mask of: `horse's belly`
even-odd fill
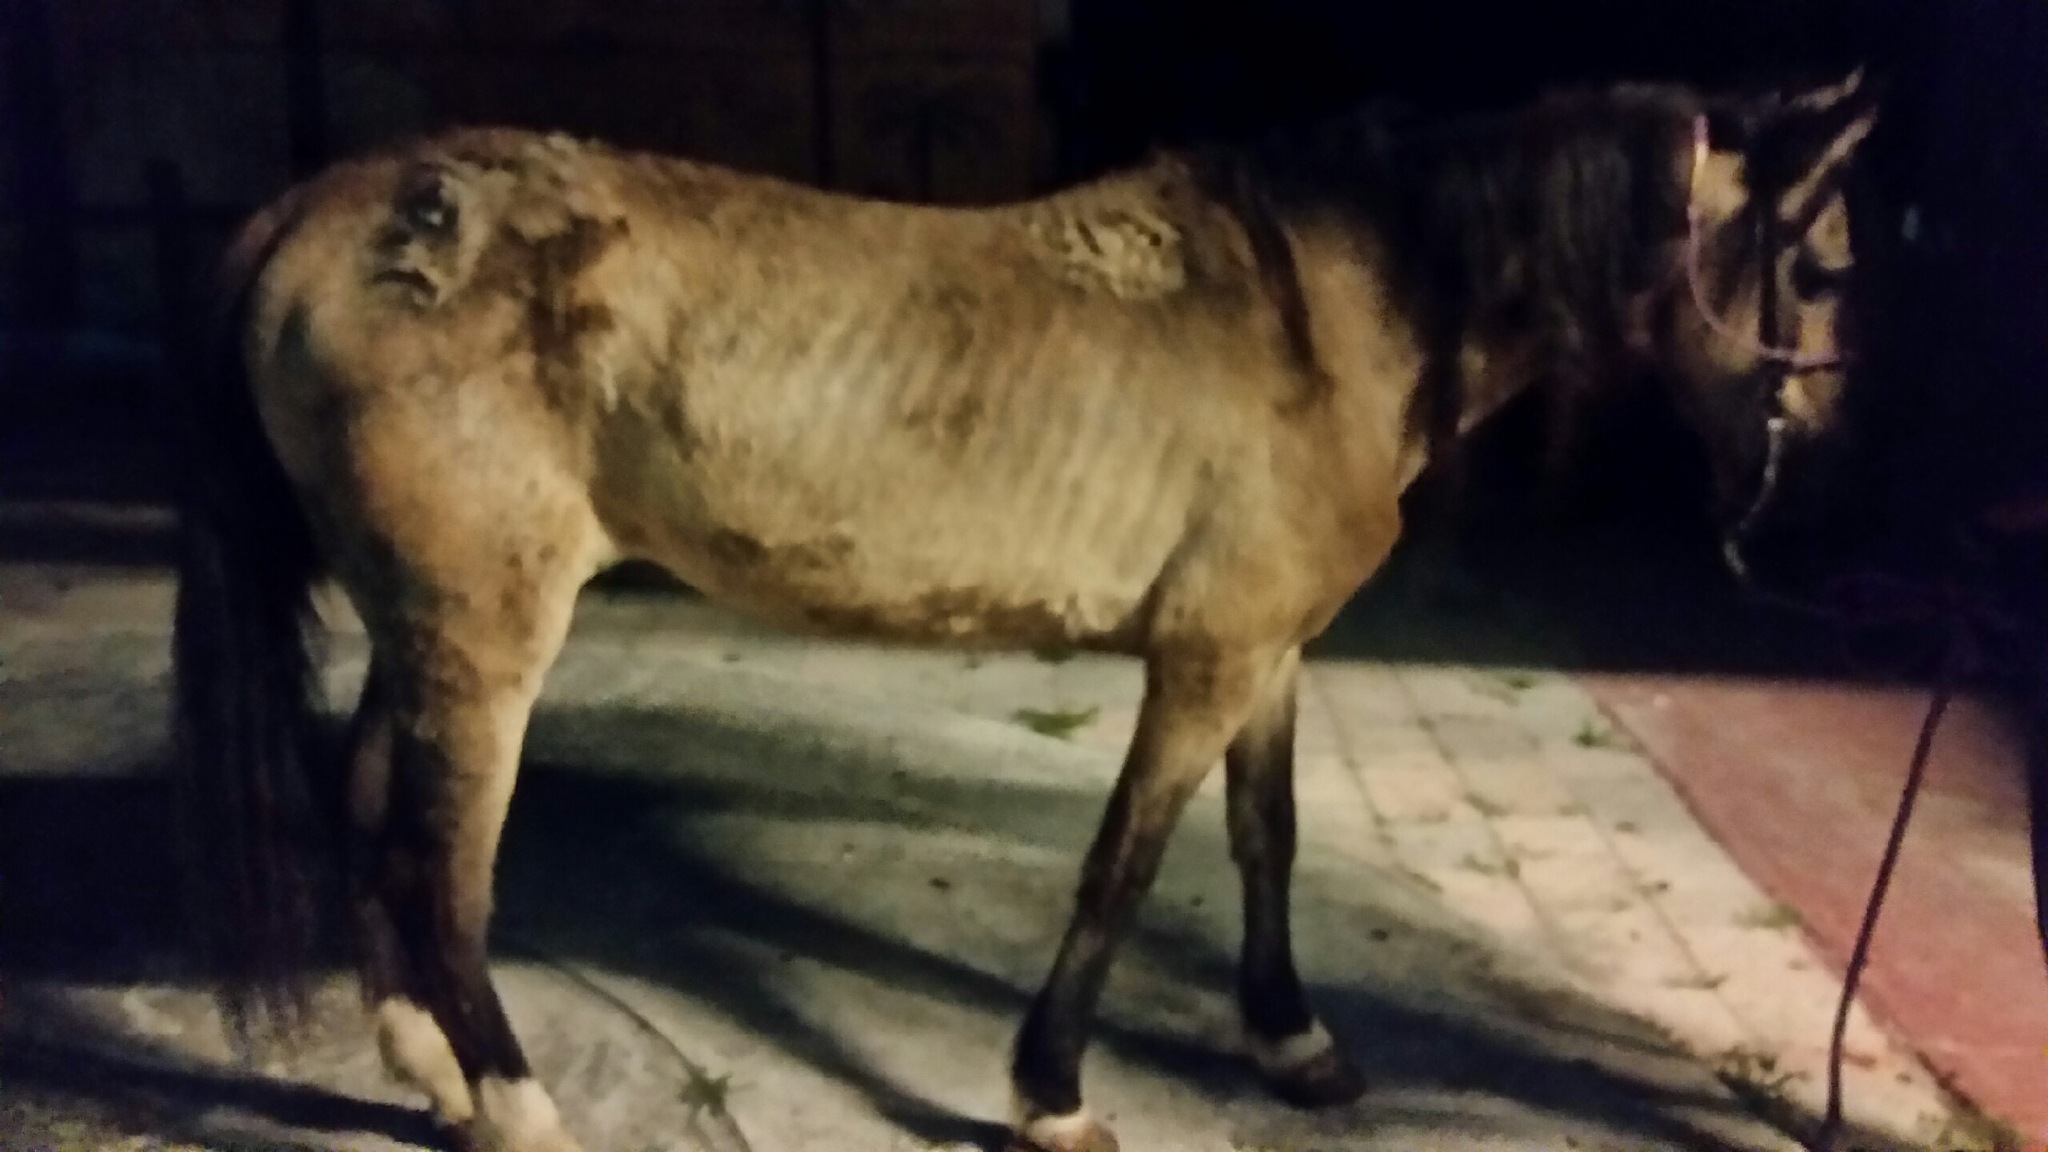
[[[916,483],[886,484],[874,473],[840,484],[813,473],[702,461],[703,466],[638,477],[630,493],[614,488],[605,519],[622,554],[652,560],[713,599],[787,626],[836,635],[977,646],[1118,646],[1138,628],[1141,609],[1182,534],[1186,511],[1155,501],[1118,508],[1120,485],[1095,486],[1100,498],[1036,508],[1000,484],[969,477],[920,477]]]
[[[955,500],[936,500],[923,508],[908,506],[887,519],[858,518],[811,528],[773,544],[732,522],[705,534],[706,588],[721,598],[801,627],[842,635],[977,646],[1114,646],[1137,628],[1139,612],[1171,549],[1171,540],[1149,547],[1133,537],[1102,542],[1081,525],[1030,525],[999,506],[978,510]]]
[[[863,532],[861,524],[821,525],[816,533],[774,542],[752,535],[747,527],[727,523],[699,534],[687,551],[665,561],[710,596],[786,625],[840,636],[982,646],[1114,646],[1138,626],[1137,616],[1158,569],[1093,552],[1078,541],[1049,540],[1039,563],[1028,564],[998,548],[939,528],[914,541],[886,528]]]
[[[794,584],[779,586],[747,585],[726,588],[720,598],[793,627],[835,636],[964,646],[1031,647],[1063,645],[1114,648],[1137,633],[1143,593],[1123,588],[1070,588],[1048,591],[966,582],[943,584],[883,586]]]

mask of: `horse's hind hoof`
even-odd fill
[[[1015,1130],[1004,1152],[1118,1152],[1118,1142],[1109,1128],[1092,1118],[1084,1110],[1063,1116],[1041,1115],[1021,1123]]]
[[[431,1140],[424,1145],[439,1152],[488,1152],[479,1141],[472,1125],[468,1123],[458,1123],[435,1117],[431,1121]]]
[[[1283,1101],[1300,1108],[1324,1108],[1348,1104],[1360,1098],[1369,1087],[1364,1075],[1319,1022],[1310,1031],[1280,1042],[1252,1041],[1252,1056],[1270,1090]]]
[[[1302,1108],[1315,1109],[1346,1105],[1359,1099],[1369,1088],[1364,1075],[1340,1048],[1332,1046],[1308,1061],[1293,1068],[1266,1072],[1265,1077],[1271,1091],[1286,1103]]]

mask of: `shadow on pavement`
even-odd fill
[[[879,1113],[924,1141],[990,1143],[1001,1133],[983,1119],[958,1115],[877,1069],[855,1038],[818,1025],[775,958],[838,969],[928,1000],[1018,1018],[1058,938],[1052,930],[1020,948],[995,931],[961,932],[958,946],[940,950],[917,925],[947,893],[923,890],[899,860],[875,869],[795,859],[790,848],[858,829],[914,861],[921,840],[939,835],[984,875],[958,875],[953,894],[1051,925],[1064,921],[1072,879],[1105,797],[1094,780],[1059,786],[905,772],[872,755],[841,755],[799,732],[768,732],[687,709],[545,709],[538,719],[505,846],[498,898],[507,937],[578,965],[645,980],[705,1006],[866,1097]],[[1664,1148],[1734,1150],[1710,1121],[1735,1112],[1726,1097],[1631,1072],[1668,1052],[1642,1024],[1581,998],[1515,988],[1513,977],[1489,977],[1484,950],[1356,892],[1340,901],[1306,878],[1296,906],[1304,935],[1337,930],[1312,918],[1344,915],[1362,975],[1311,989],[1329,1021],[1382,1089],[1420,1088],[1503,1098],[1554,1116],[1598,1124]],[[165,788],[157,779],[0,779],[0,879],[6,889],[0,970],[11,990],[171,980],[177,935]],[[429,1138],[416,1113],[200,1065],[67,1018],[63,995],[9,996],[0,1079],[88,1099],[138,1102],[174,1130],[211,1109],[249,1110],[308,1127],[374,1130],[412,1141]],[[1233,942],[1214,909],[1235,907],[1236,891],[1210,884],[1204,914],[1183,899],[1154,897],[1121,962],[1222,1003],[1231,995]],[[1206,1041],[1142,1022],[1113,982],[1096,1042],[1131,1063],[1225,1101],[1253,1092],[1246,1069]],[[1492,997],[1489,1012],[1434,1010],[1369,950],[1387,946],[1431,957]],[[1375,1105],[1373,1097],[1331,1125],[1412,1122],[1446,1133],[1486,1122],[1476,1114]],[[1179,834],[1188,854],[1224,861],[1219,820],[1199,805]],[[1625,1055],[1619,1066],[1567,1054],[1589,1042]],[[974,1054],[999,1069],[1005,1051]],[[1227,861],[1201,874],[1222,884]]]

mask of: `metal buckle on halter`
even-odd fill
[[[1741,553],[1742,546],[1757,521],[1770,504],[1775,493],[1787,438],[1788,420],[1782,413],[1770,416],[1766,421],[1768,444],[1766,459],[1757,492],[1744,514],[1723,533],[1722,550],[1724,560],[1740,583],[1747,585],[1750,581],[1749,569]]]

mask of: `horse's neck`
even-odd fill
[[[1288,229],[1309,317],[1313,349],[1335,387],[1330,415],[1340,431],[1339,440],[1361,468],[1390,467],[1404,486],[1426,461],[1429,437],[1411,420],[1429,401],[1417,391],[1433,386],[1430,374],[1444,367],[1432,365],[1428,340],[1386,271],[1386,262],[1372,240],[1333,222],[1292,221]],[[1480,325],[1462,335],[1456,354],[1457,434],[1467,433],[1542,379],[1547,369],[1537,331],[1490,331]]]

